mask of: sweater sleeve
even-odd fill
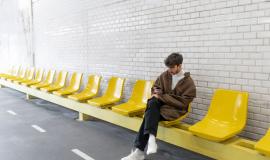
[[[151,89],[151,96],[153,94],[155,86],[156,87],[162,89],[160,79],[160,75],[156,80],[152,88]]]

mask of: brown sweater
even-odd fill
[[[167,71],[165,71],[158,77],[152,89],[152,95],[153,93],[153,88],[156,87],[162,88],[161,89],[163,93],[161,94],[159,99],[165,103],[161,108],[160,112],[163,117],[167,120],[174,120],[178,118],[186,113],[188,109],[188,106],[196,96],[196,88],[194,82],[190,76],[190,73],[188,72],[185,73],[185,77],[179,81],[174,89],[172,89],[172,75]]]

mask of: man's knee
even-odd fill
[[[154,98],[149,99],[147,103],[147,108],[151,108],[154,107],[155,108],[159,106],[160,104],[159,100],[157,98],[153,97]]]
[[[148,100],[147,104],[150,105],[154,105],[158,104],[158,99],[154,97],[152,97],[152,98]]]

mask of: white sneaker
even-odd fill
[[[150,134],[148,142],[147,153],[146,151],[147,155],[152,154],[157,152],[157,148],[159,148],[157,146],[156,139],[154,135]]]
[[[133,151],[127,156],[121,159],[122,160],[144,160],[145,156],[144,157],[144,152],[138,149],[135,149],[137,150]]]

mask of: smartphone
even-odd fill
[[[155,85],[154,90],[154,91],[155,94],[159,94],[163,91],[162,90],[160,87],[156,87]]]

